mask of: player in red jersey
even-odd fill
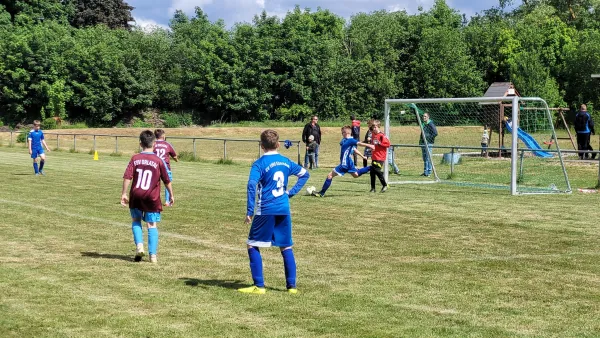
[[[370,172],[371,184],[371,192],[375,192],[375,177],[378,177],[382,185],[381,193],[383,193],[389,189],[382,171],[384,165],[386,165],[386,161],[387,151],[391,143],[387,136],[380,129],[380,120],[374,120],[372,127],[372,135],[371,144],[375,146],[372,152],[372,163]]]
[[[129,206],[132,219],[132,230],[136,249],[135,262],[141,261],[144,254],[142,225],[140,221],[144,220],[147,224],[148,230],[148,249],[151,263],[157,262],[158,235],[157,223],[161,220],[162,205],[160,198],[160,181],[163,181],[170,195],[168,202],[171,206],[174,202],[172,187],[167,170],[167,164],[152,151],[155,140],[154,132],[147,130],[140,133],[140,146],[144,150],[140,153],[132,156],[123,176],[123,186],[121,200],[122,206]],[[131,189],[128,196],[127,191],[132,180]]]
[[[178,161],[177,155],[172,145],[165,141],[165,131],[162,129],[156,129],[154,132],[156,139],[153,150],[155,154],[166,162],[168,174],[171,182],[173,179],[170,161],[171,157],[175,162],[179,162]],[[165,206],[170,206],[169,202],[169,194],[168,190],[165,190],[165,199],[166,201]]]

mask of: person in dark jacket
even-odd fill
[[[352,136],[355,140],[360,141],[360,131],[361,121],[357,119],[353,114],[351,117]],[[358,163],[357,160],[357,156],[356,151],[353,156],[354,164]]]
[[[594,151],[590,143],[590,135],[595,134],[594,123],[590,115],[587,111],[587,106],[584,104],[582,104],[580,110],[575,117],[575,130],[577,134],[577,142],[579,151],[587,151],[585,150]],[[579,159],[588,159],[590,154],[589,153],[579,152]],[[591,154],[591,159],[595,159],[596,153]]]
[[[319,151],[321,140],[321,132],[320,127],[318,124],[318,118],[315,114],[311,119],[311,122],[307,123],[304,128],[302,135],[302,140],[306,145],[307,147],[310,142],[309,139],[310,134],[314,136],[314,140],[317,144],[314,154],[315,160],[315,168],[319,168]],[[305,154],[304,167],[307,168],[308,166],[309,158],[308,153],[308,149]]]
[[[421,146],[422,153],[422,157],[424,162],[424,172],[420,175],[429,177],[432,172],[432,164],[428,152],[430,153],[433,143],[434,145],[435,138],[438,134],[436,126],[430,118],[429,113],[425,113],[423,116],[422,127],[426,140],[423,139],[423,135],[421,135],[419,143]],[[425,146],[427,143],[428,147]]]

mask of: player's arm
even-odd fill
[[[170,147],[170,152],[169,154],[174,161],[177,162],[178,162],[178,158],[176,153],[173,147],[171,145]]]
[[[380,139],[379,141],[381,146],[388,148],[391,144],[389,138],[386,137],[388,136],[383,135]]]
[[[173,194],[172,183],[170,182],[165,185],[170,195],[170,200],[167,202],[172,206],[174,203],[174,196]]]
[[[32,152],[32,139],[30,135],[28,133],[28,147],[29,153],[31,156]]]
[[[367,158],[359,151],[355,150],[354,153],[360,157],[365,160],[367,160]]]
[[[121,205],[124,206],[128,206],[128,204],[129,200],[127,192],[131,181],[131,179],[124,178],[123,181],[122,193],[121,200]]]
[[[43,145],[44,145],[48,152],[52,151],[51,150],[47,144],[45,140],[46,139],[42,139],[42,141],[41,141]]]
[[[357,142],[357,144],[358,146],[371,147],[372,145],[368,143],[361,142]]]
[[[289,197],[293,197],[295,195],[301,190],[308,180],[310,176],[310,175],[307,170],[300,166],[295,163],[292,162],[291,170],[291,174],[292,174],[298,177],[298,180],[294,186],[287,192],[289,196]]]
[[[245,223],[248,224],[250,223],[254,214],[255,202],[256,192],[256,188],[260,179],[261,175],[261,171],[260,167],[256,164],[254,164],[251,169],[247,185],[247,211],[245,219]]]

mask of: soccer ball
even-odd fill
[[[316,189],[314,186],[309,186],[306,190],[309,195],[310,195],[317,190]]]

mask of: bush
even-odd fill
[[[16,142],[19,143],[26,143],[27,139],[28,132],[23,130],[24,131],[20,131],[16,139]]]
[[[43,120],[41,124],[41,128],[44,129],[48,130],[57,129],[58,127],[56,120],[52,118],[47,118]]]
[[[161,118],[164,122],[164,126],[167,128],[175,128],[183,126],[189,126],[193,124],[192,115],[188,113],[184,113],[180,114],[168,112],[161,114]]]
[[[132,127],[137,128],[151,128],[152,126],[151,124],[144,121],[140,119],[135,119],[132,124]]]
[[[200,160],[199,158],[194,156],[193,152],[187,151],[182,151],[177,154],[179,160],[186,162],[196,162]]]
[[[313,114],[313,110],[308,106],[304,105],[295,104],[288,108],[284,107],[279,109],[276,113],[280,120],[289,121],[302,121]]]

